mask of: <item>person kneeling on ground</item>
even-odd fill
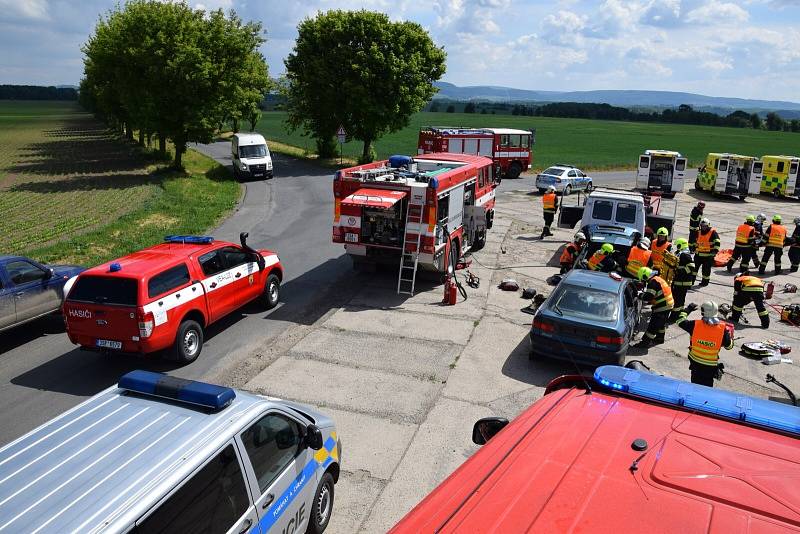
[[[566,245],[560,257],[560,274],[564,274],[573,268],[573,266],[586,241],[586,237],[584,233],[579,231],[574,235],[574,241]]]
[[[718,305],[712,301],[706,301],[701,305],[702,320],[688,320],[687,316],[697,309],[697,305],[693,303],[686,306],[685,311],[680,314],[677,325],[691,335],[688,357],[690,361],[691,383],[712,387],[722,365],[719,361],[719,353],[722,347],[729,350],[733,348],[733,338],[723,322],[718,317]]]
[[[654,270],[643,266],[639,271],[638,278],[646,285],[642,295],[644,302],[652,306],[652,312],[647,329],[641,341],[634,346],[638,348],[647,348],[652,345],[663,343],[665,339],[666,325],[668,317],[674,306],[674,301],[670,287],[665,280],[658,276]]]

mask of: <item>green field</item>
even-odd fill
[[[635,166],[638,155],[645,150],[658,148],[677,150],[688,156],[692,165],[700,165],[708,152],[732,152],[760,156],[766,154],[800,154],[800,134],[720,127],[533,117],[447,113],[420,113],[413,115],[408,128],[385,136],[375,144],[380,159],[393,154],[416,154],[418,130],[425,126],[506,127],[524,129],[536,128],[537,138],[534,153],[534,168],[542,168],[558,162],[569,163],[589,169],[609,169]],[[265,112],[256,129],[270,139],[314,151],[314,142],[299,132],[290,133],[284,123],[285,112]],[[357,157],[361,152],[361,142],[354,141],[344,144],[344,156]]]
[[[165,233],[204,231],[235,205],[240,189],[226,171],[209,159],[190,151],[186,164],[188,173],[167,172],[164,164],[135,145],[115,138],[95,119],[71,102],[26,102],[0,101],[0,249],[0,253],[31,254],[43,261],[64,261],[92,264],[126,253],[161,239]]]

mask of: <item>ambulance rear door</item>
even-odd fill
[[[723,193],[726,191],[730,161],[722,158],[718,160],[717,167],[717,173],[714,187],[714,191]]]
[[[639,162],[637,169],[636,182],[636,189],[648,191],[651,160],[651,155],[640,155]]]
[[[683,192],[687,165],[687,158],[678,157],[675,160],[671,192]]]
[[[788,196],[794,196],[796,191],[796,184],[798,177],[798,171],[800,167],[800,160],[796,159],[790,161],[789,169],[789,173],[787,179],[785,194]]]
[[[760,160],[755,160],[752,162],[751,173],[750,171],[748,193],[751,195],[755,195],[759,194],[760,190],[763,173],[763,162]]]

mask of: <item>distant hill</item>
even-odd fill
[[[461,87],[445,82],[435,82],[439,90],[435,98],[461,101],[476,100],[511,102],[558,102],[605,103],[616,106],[645,108],[650,107],[658,108],[671,107],[687,104],[695,108],[707,108],[723,114],[737,109],[752,112],[765,112],[774,111],[796,118],[800,111],[800,103],[784,101],[776,101],[707,96],[693,93],[662,91],[628,90],[604,90],[563,92],[553,91],[526,90],[495,86],[469,86]]]

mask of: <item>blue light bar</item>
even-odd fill
[[[120,263],[114,262],[109,265],[109,272],[116,272],[121,271],[122,267]]]
[[[593,376],[600,385],[612,390],[627,392],[634,395],[698,411],[800,435],[800,407],[780,403],[691,383],[671,378],[617,366],[609,365],[598,367]]]
[[[169,235],[164,237],[164,242],[174,243],[197,244],[211,244],[215,239],[211,236],[178,235]]]
[[[135,370],[124,375],[119,379],[118,388],[145,395],[165,398],[216,410],[224,408],[230,404],[235,397],[235,391],[229,388],[202,382],[188,380],[159,373],[140,370]]]
[[[429,180],[428,187],[433,189],[437,189],[438,187],[438,179],[434,177]]]

